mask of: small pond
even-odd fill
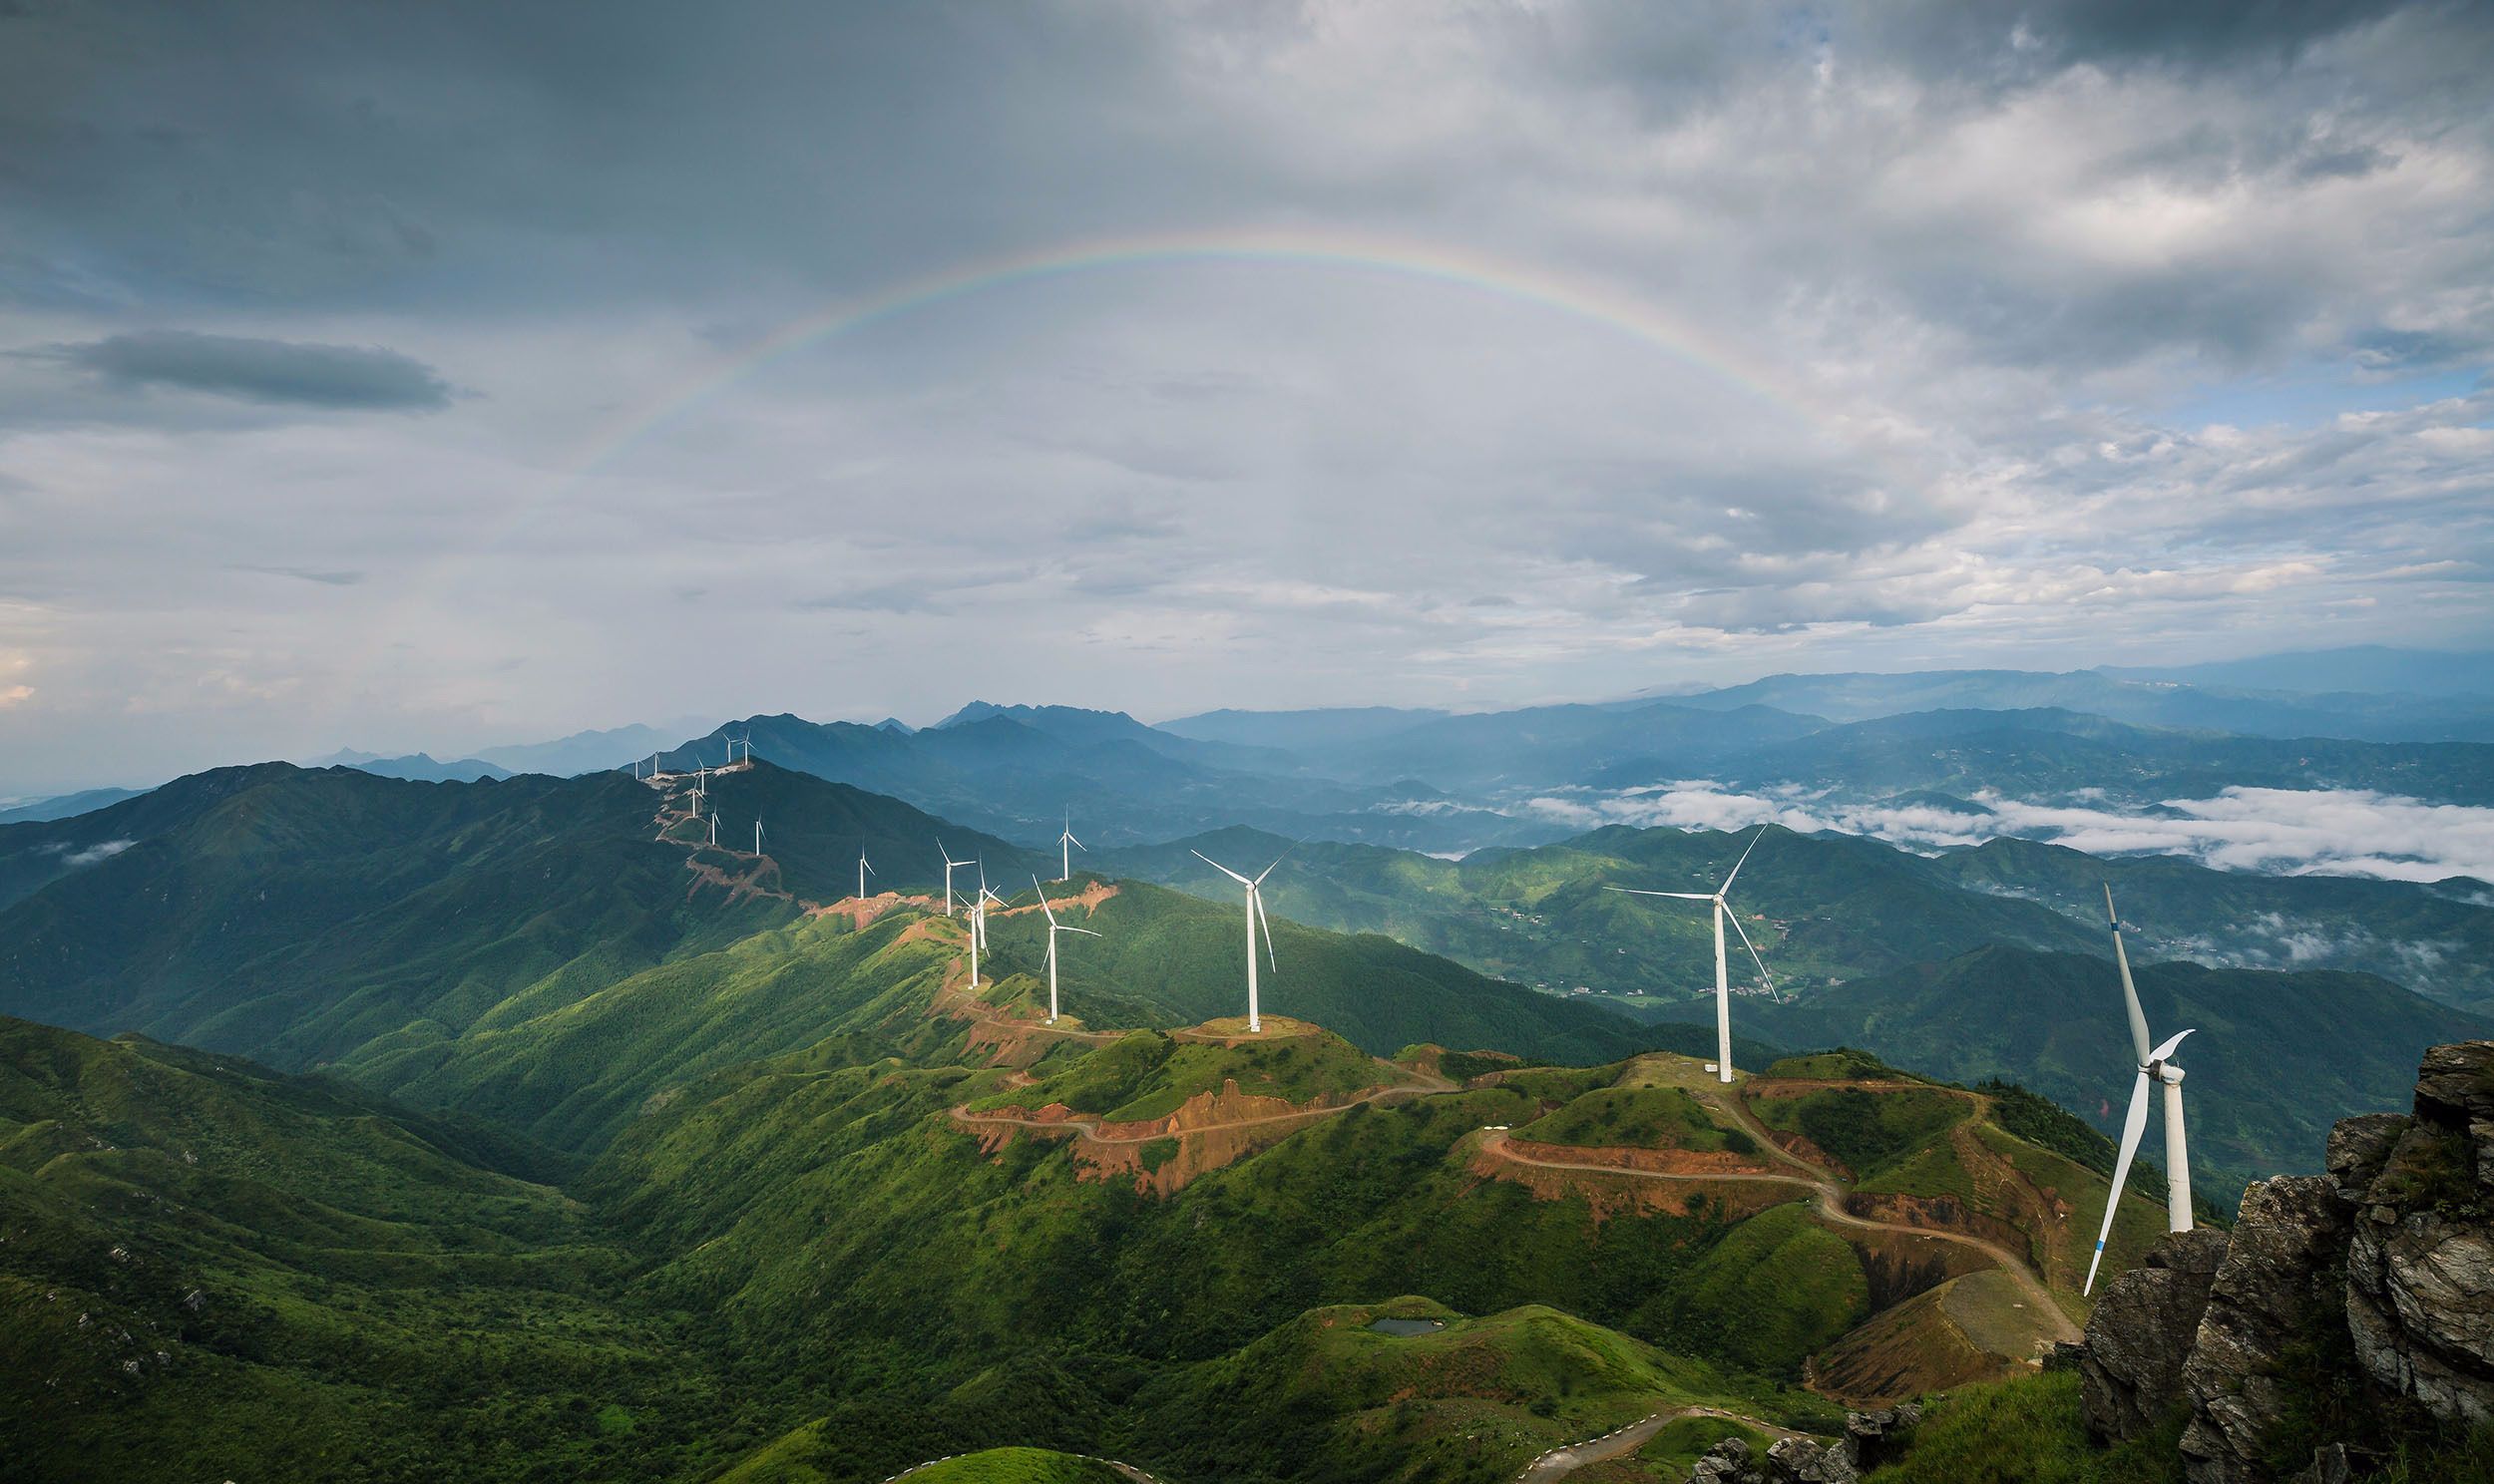
[[[1439,1320],[1386,1317],[1374,1319],[1368,1327],[1373,1330],[1396,1336],[1413,1336],[1437,1332],[1445,1327],[1444,1322]]]

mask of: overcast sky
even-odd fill
[[[970,697],[1116,706],[1153,720],[1207,707],[1577,699],[1789,669],[2144,663],[2372,640],[2467,648],[2493,638],[2494,16],[2484,5],[2042,0],[2032,4],[1117,3],[869,5],[7,3],[0,32],[0,793],[349,747],[438,752],[687,713],[934,718]]]

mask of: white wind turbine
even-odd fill
[[[1772,978],[1728,904],[1727,897],[1739,872],[1767,829],[1764,823],[1720,888],[1709,894],[1668,892],[1612,887],[1606,890],[1652,897],[1712,903],[1719,1055],[1715,1069],[1722,1084],[1734,1081],[1731,1054],[1727,944],[1724,928],[1728,920],[1750,953],[1771,993],[1774,993]]]
[[[2195,1031],[2187,1028],[2151,1049],[2147,1022],[2135,988],[2121,935],[2122,928],[2107,885],[2104,891],[2131,1038],[2138,1068],[2103,1223],[2082,1294],[2090,1293],[2114,1222],[2126,1178],[2145,1131],[2151,1082],[2162,1083],[2166,1149],[2169,1232],[2181,1233],[2194,1229],[2181,1085],[2185,1072],[2170,1061],[2182,1040]]]
[[[862,902],[867,898],[866,887],[867,877],[873,873],[862,845],[858,861],[858,886],[857,899]]]
[[[718,825],[718,818],[714,811],[709,818],[709,845],[714,849],[718,843],[717,835]]]
[[[1069,861],[1069,850],[1077,848],[1087,850],[1070,832],[1068,808],[1060,840],[1060,882],[1069,879],[1070,872]]]
[[[937,841],[945,868],[946,912],[948,918],[954,916],[953,872],[962,867],[978,864],[975,859],[959,861],[953,860],[939,838]]]
[[[1103,935],[1089,929],[1059,925],[1038,879],[1034,876],[1034,885],[1046,920],[1048,935],[1046,957],[1049,991],[1049,1007],[1047,1023],[1053,1024],[1058,1017],[1058,956],[1056,938],[1059,933],[1072,932],[1095,936]]]
[[[1263,930],[1268,959],[1278,972],[1278,962],[1274,961],[1269,923],[1265,918],[1260,888],[1262,883],[1287,855],[1287,851],[1252,880],[1213,861],[1199,852],[1190,850],[1199,860],[1244,886],[1247,921],[1247,955],[1248,1027],[1251,1033],[1260,1033],[1258,970],[1255,953],[1259,924],[1263,923]]]

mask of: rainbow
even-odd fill
[[[760,369],[840,336],[944,304],[1033,284],[1159,265],[1208,264],[1278,265],[1386,276],[1455,289],[1537,309],[1627,338],[1733,388],[1793,421],[1851,444],[1847,418],[1823,408],[1779,369],[1675,319],[1656,305],[1607,285],[1434,243],[1329,230],[1249,229],[1136,235],[1063,243],[957,265],[827,305],[718,358],[602,426],[486,527],[474,544],[431,564],[370,634],[374,651],[425,618],[423,608],[473,560],[506,541],[535,515],[622,452]]]
[[[1457,288],[1533,307],[1619,333],[1817,427],[1838,422],[1766,363],[1699,332],[1632,295],[1496,259],[1410,240],[1301,231],[1232,231],[1130,236],[1052,246],[953,267],[830,304],[740,348],[605,426],[562,466],[563,475],[576,480],[672,420],[763,367],[840,336],[942,304],[1034,283],[1147,266],[1194,263],[1288,265],[1387,275]]]

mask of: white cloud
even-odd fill
[[[2188,857],[2217,869],[2289,875],[2316,874],[2431,883],[2457,875],[2494,881],[2494,809],[2443,804],[2361,790],[2310,791],[2232,787],[2214,798],[2165,800],[2157,812],[2036,804],[1984,792],[1973,800],[1988,812],[1970,815],[1935,807],[1849,803],[1803,788],[1737,793],[1706,781],[1687,781],[1605,795],[1552,795],[1529,800],[1528,811],[1583,829],[1607,823],[1734,831],[1768,821],[1804,833],[1832,831],[1875,837],[1911,847],[1959,847],[2005,836],[2041,840],[2099,855],[2164,854]]]

